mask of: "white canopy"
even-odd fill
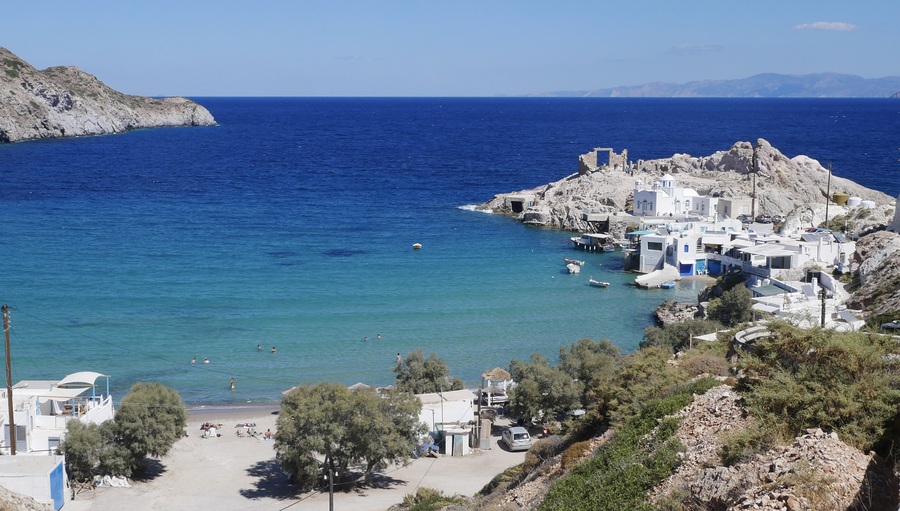
[[[48,392],[38,396],[41,402],[45,402],[49,400],[58,401],[66,401],[74,398],[86,391],[89,387],[75,388],[66,388],[54,387]]]
[[[97,378],[108,377],[107,375],[103,375],[99,373],[86,371],[84,372],[79,372],[68,375],[61,380],[57,385],[59,387],[85,387],[94,386]]]

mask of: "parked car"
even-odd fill
[[[759,223],[772,223],[773,221],[771,216],[767,214],[761,214],[756,217],[756,222]]]
[[[881,327],[882,330],[891,331],[900,333],[900,320],[894,320],[890,322],[882,324]]]
[[[529,450],[532,444],[531,437],[527,430],[523,427],[516,426],[505,429],[502,433],[501,438],[510,451]]]
[[[772,218],[772,223],[779,224],[783,222],[784,218],[780,215],[773,215]]]
[[[741,214],[736,218],[743,223],[748,223],[752,222],[753,218],[749,215],[745,214]]]

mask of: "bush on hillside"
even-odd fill
[[[742,364],[746,375],[742,388],[749,408],[764,426],[772,427],[789,438],[801,434],[807,429],[816,427],[838,432],[842,440],[864,451],[870,449],[884,437],[887,424],[897,419],[900,405],[900,378],[896,356],[890,354],[897,350],[894,342],[884,336],[856,333],[842,333],[821,329],[801,330],[782,323],[770,325],[775,336],[757,344],[757,352],[744,358]]]
[[[710,300],[707,312],[707,315],[710,320],[716,321],[727,327],[733,327],[752,320],[752,294],[749,289],[742,285],[737,285],[724,292],[720,298]]]
[[[671,352],[683,351],[691,347],[693,337],[712,333],[722,329],[722,324],[716,321],[692,319],[680,323],[666,324],[661,327],[651,326],[646,328],[644,332],[644,338],[640,343],[641,348],[654,346],[667,348]]]

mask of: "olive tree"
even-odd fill
[[[449,369],[445,361],[432,352],[426,359],[421,348],[407,354],[407,356],[396,364],[392,371],[396,373],[395,382],[399,390],[416,394],[429,393],[451,390],[461,390],[464,386],[464,382],[458,378],[451,377]]]
[[[351,390],[341,385],[332,383],[322,383],[314,385],[303,385],[292,390],[283,398],[278,418],[275,439],[276,458],[284,469],[304,488],[314,488],[321,475],[320,467],[335,474],[335,482],[342,483],[349,481],[352,467],[359,466],[365,480],[377,469],[385,468],[388,464],[406,461],[413,451],[416,441],[425,431],[425,425],[418,420],[422,402],[413,395],[397,391],[379,393],[371,389]]]
[[[115,417],[115,430],[116,442],[129,450],[133,457],[131,467],[134,472],[141,472],[144,468],[144,462],[148,456],[158,457],[167,454],[174,443],[183,436],[187,418],[186,408],[178,392],[159,383],[139,383],[133,385],[128,393],[121,401]]]

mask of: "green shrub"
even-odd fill
[[[682,368],[691,376],[697,376],[703,374],[708,374],[714,376],[728,376],[730,369],[730,365],[724,356],[720,354],[719,355],[703,353],[693,354],[690,353],[682,359],[681,364]]]
[[[545,439],[541,439],[534,442],[526,454],[525,459],[522,465],[522,470],[527,474],[548,460],[559,454],[563,446],[562,439],[556,435]]]
[[[748,460],[754,455],[767,451],[776,444],[777,435],[773,432],[762,428],[753,427],[742,430],[729,432],[723,435],[721,439],[722,444],[719,451],[719,457],[723,466],[733,466]]]
[[[404,498],[402,505],[403,509],[407,511],[434,511],[455,504],[460,505],[464,504],[464,500],[457,496],[449,497],[444,495],[440,490],[424,487],[418,489],[415,495],[411,494],[407,494]]]
[[[881,441],[887,424],[897,418],[900,396],[897,372],[888,354],[897,349],[884,336],[837,332],[819,329],[801,330],[785,324],[772,324],[773,337],[757,344],[757,353],[745,357],[742,363],[747,375],[742,388],[749,408],[763,426],[774,429],[786,437],[793,437],[812,427],[837,431],[845,442],[865,451]]]
[[[521,464],[508,468],[496,476],[478,492],[478,495],[484,496],[492,493],[495,489],[515,483],[519,482],[526,473],[525,473]]]

